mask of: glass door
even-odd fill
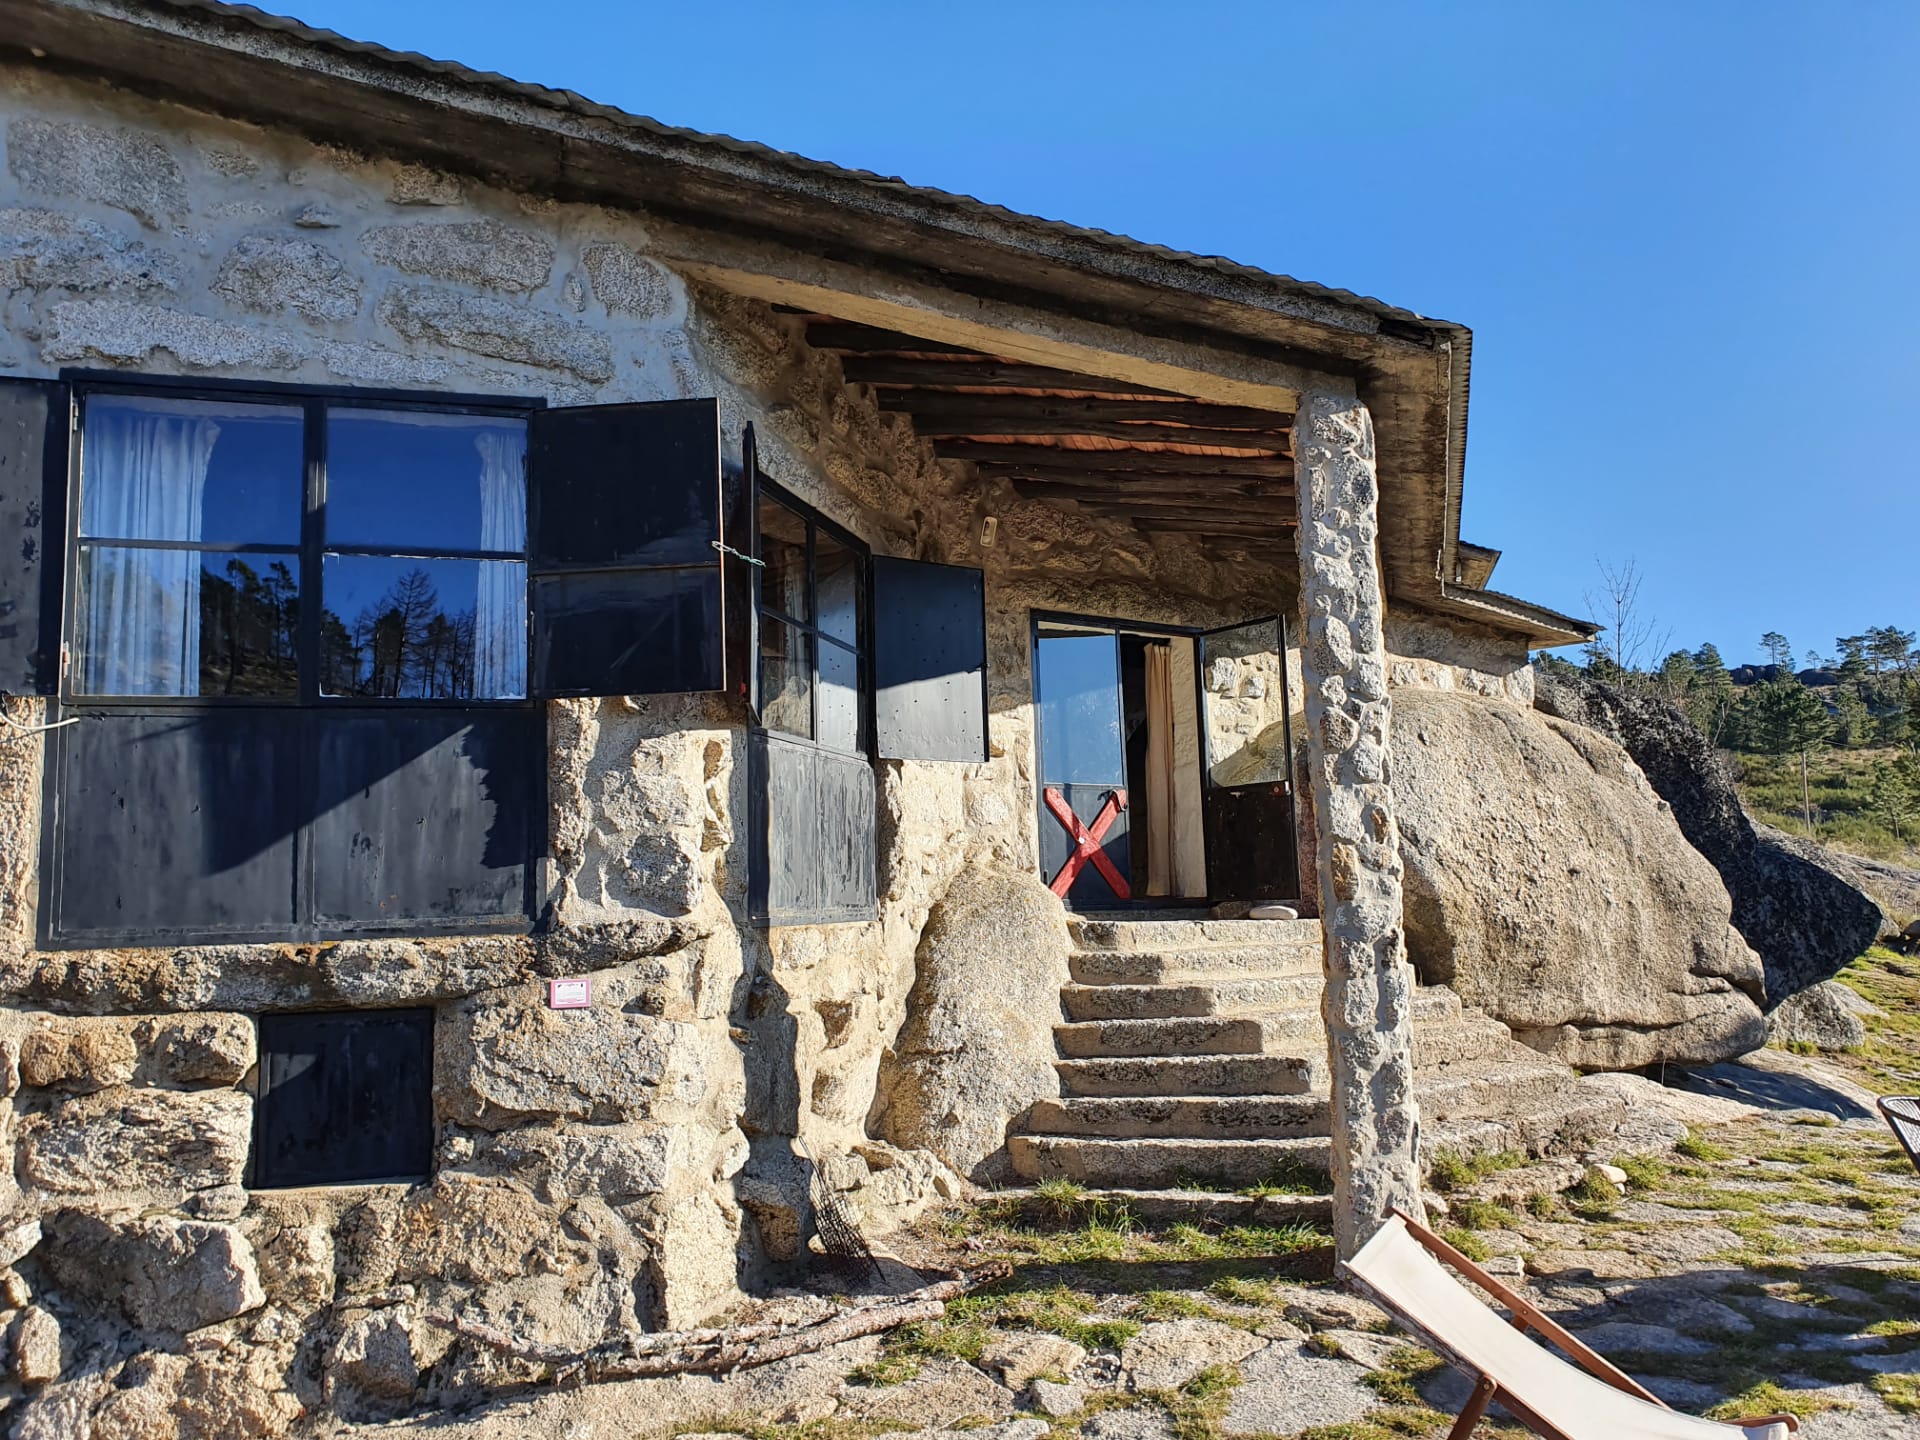
[[[1114,632],[1042,622],[1035,636],[1034,677],[1040,763],[1039,831],[1042,871],[1051,888],[1078,909],[1096,909],[1132,901],[1127,760],[1124,738],[1119,636]]]
[[[1208,889],[1213,901],[1288,901],[1299,895],[1292,789],[1292,751],[1285,622],[1276,616],[1200,635],[1199,667],[1205,748],[1204,803]]]

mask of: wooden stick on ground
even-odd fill
[[[1011,1273],[1006,1262],[990,1263],[906,1294],[863,1303],[808,1325],[750,1325],[648,1334],[630,1344],[578,1351],[534,1341],[481,1321],[440,1313],[427,1313],[427,1321],[495,1350],[552,1370],[551,1379],[579,1377],[591,1381],[653,1377],[684,1373],[718,1373],[767,1364],[901,1326],[941,1318],[946,1302]]]

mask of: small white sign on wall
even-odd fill
[[[547,1002],[550,1009],[580,1009],[591,1008],[591,979],[582,977],[553,979],[549,981]]]

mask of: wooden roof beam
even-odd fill
[[[923,390],[881,390],[877,398],[882,409],[910,413],[919,421],[942,425],[978,421],[997,424],[1017,420],[1025,424],[1058,423],[1064,426],[1107,425],[1125,422],[1148,422],[1290,434],[1294,418],[1291,413],[1186,400],[1111,398],[1079,398],[1046,395],[972,394]],[[1100,429],[1066,428],[1056,433],[1104,434]],[[1054,433],[1040,429],[994,433]]]
[[[966,386],[1075,391],[1103,394],[1160,395],[1181,399],[1174,392],[1158,391],[1138,384],[1035,365],[987,359],[910,359],[855,355],[842,361],[846,381],[879,386],[945,387]]]
[[[1290,480],[1294,477],[1294,462],[1283,457],[1196,454],[1174,451],[1117,450],[1082,450],[1050,445],[1030,445],[962,440],[941,440],[933,443],[939,458],[971,461],[1007,473],[1023,473],[1027,467],[1039,467],[1042,473],[1053,471],[1118,475],[1145,474],[1239,477]]]

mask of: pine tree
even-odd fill
[[[1781,757],[1799,755],[1803,794],[1803,820],[1808,837],[1813,835],[1809,766],[1810,756],[1830,741],[1834,723],[1819,698],[1788,671],[1778,678],[1756,687],[1753,702],[1754,739],[1761,750]]]
[[[1909,756],[1892,762],[1882,761],[1874,767],[1869,798],[1869,810],[1888,824],[1896,840],[1904,839],[1912,831],[1916,817],[1920,817],[1920,766]]]

